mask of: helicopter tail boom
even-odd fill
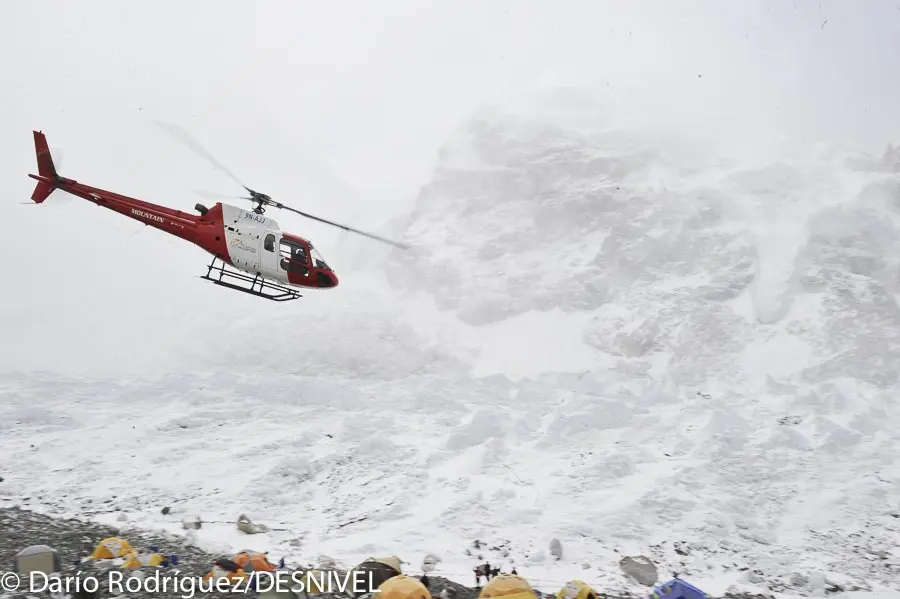
[[[34,202],[40,204],[46,200],[56,187],[53,182],[59,179],[45,135],[39,131],[33,131],[36,156],[37,160],[39,177],[32,175],[38,182],[35,187],[31,198]]]

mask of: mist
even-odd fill
[[[312,293],[289,308],[226,292],[198,279],[209,259],[200,249],[58,191],[42,206],[28,205],[36,168],[31,129],[45,131],[61,173],[85,183],[188,211],[200,200],[193,189],[240,194],[240,188],[155,128],[154,119],[176,123],[188,130],[249,186],[288,205],[371,231],[410,210],[421,186],[428,182],[440,148],[464,118],[483,106],[512,104],[538,92],[571,87],[589,95],[601,118],[624,126],[679,132],[718,146],[769,157],[787,145],[843,145],[876,152],[900,138],[900,80],[900,4],[893,2],[539,2],[409,1],[303,3],[165,2],[142,5],[95,1],[73,2],[6,2],[0,32],[2,168],[7,212],[14,224],[7,235],[7,277],[1,304],[0,362],[6,371],[48,370],[149,375],[191,366],[190,356],[217,352],[225,339],[240,346],[240,330],[254,329],[297,340],[298,352],[317,339],[303,334],[307,320],[340,319],[364,296],[372,264],[344,246],[346,234],[289,214],[272,214],[284,229],[311,238],[340,274],[343,285],[330,293]]]

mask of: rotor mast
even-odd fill
[[[402,249],[409,249],[409,245],[357,229],[304,212],[275,201],[268,195],[252,189],[246,185],[239,179],[198,142],[191,137],[186,131],[176,125],[164,123],[157,121],[157,125],[208,162],[243,188],[248,193],[249,197],[242,196],[238,199],[249,200],[254,203],[253,212],[260,215],[265,214],[265,205],[293,212],[301,216],[363,236]]]

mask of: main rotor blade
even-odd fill
[[[395,241],[373,234],[315,216],[281,204],[276,202],[272,202],[273,206],[294,212],[302,216],[352,232],[402,249],[410,249],[409,245]]]
[[[251,194],[251,196],[256,196],[255,192],[247,186],[239,179],[198,142],[189,135],[184,129],[177,125],[154,120],[157,125],[177,140],[206,160],[213,166],[232,179]],[[403,249],[410,249],[408,245],[331,221],[320,218],[273,201],[267,196],[261,198],[245,198],[254,201],[259,201],[264,204],[291,211],[308,218],[327,224]],[[210,192],[201,192],[201,195],[211,196]]]
[[[206,160],[213,166],[229,177],[249,192],[250,189],[198,142],[189,135],[184,129],[177,125],[158,121],[154,121],[157,125],[168,133],[177,140]]]

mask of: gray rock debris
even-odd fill
[[[556,538],[551,540],[549,549],[551,554],[557,561],[562,559],[563,553],[561,542]]]
[[[105,586],[110,578],[109,571],[122,572],[126,581],[135,571],[122,569],[109,560],[82,562],[104,538],[115,536],[126,538],[138,550],[156,546],[165,555],[175,554],[179,557],[178,576],[183,579],[191,578],[195,580],[207,573],[217,557],[184,544],[181,539],[133,530],[128,530],[72,519],[54,518],[14,507],[0,509],[0,572],[11,569],[16,553],[28,545],[43,544],[51,546],[59,553],[63,576],[73,580],[77,572],[81,572],[79,579],[96,578],[100,583],[100,598],[114,597]],[[173,576],[177,568],[146,569],[144,577],[153,576],[158,571],[160,577]],[[165,594],[148,592],[127,593],[129,599],[158,599]],[[235,597],[235,592],[221,593],[196,593],[195,597],[202,599]],[[8,599],[25,599],[28,595],[20,593],[11,595]],[[49,596],[45,593],[39,596]]]
[[[658,582],[658,571],[655,565],[650,559],[645,556],[628,556],[619,561],[619,566],[623,573],[637,582],[645,586],[651,587]]]

